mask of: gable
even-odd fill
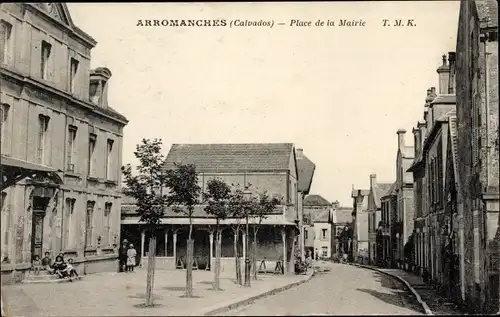
[[[60,3],[33,3],[33,5],[43,12],[47,14],[55,20],[69,27],[73,27],[72,22],[67,9],[66,4]]]

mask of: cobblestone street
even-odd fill
[[[338,315],[377,315],[381,314],[396,315],[422,315],[424,310],[405,288],[403,284],[380,273],[369,270],[341,264],[332,264],[329,272],[318,273],[308,282],[297,287],[255,302],[247,306],[225,313],[226,316],[284,315],[306,315],[315,314]]]

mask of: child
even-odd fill
[[[35,255],[32,264],[32,268],[34,272],[35,275],[39,275],[40,271],[42,268],[42,263],[38,255]]]
[[[129,272],[133,272],[136,264],[136,251],[132,243],[131,245],[130,243],[129,248],[127,251],[127,271]]]
[[[71,258],[69,258],[66,267],[64,270],[65,274],[64,275],[70,278],[70,281],[72,281],[71,277],[77,277],[79,276],[76,270],[72,264],[73,264],[73,259]]]
[[[52,271],[51,267],[52,261],[50,257],[50,253],[49,252],[45,252],[45,255],[43,259],[42,257],[41,264],[43,268],[44,269],[50,272]]]

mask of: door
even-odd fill
[[[36,211],[36,209],[33,213],[32,230],[32,256],[33,258],[36,254],[40,258],[44,257],[42,256],[43,250],[42,252],[43,236],[43,222],[45,213],[44,212]]]

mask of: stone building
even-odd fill
[[[258,243],[257,256],[258,262],[265,260],[267,269],[273,270],[278,260],[285,259],[285,272],[293,272],[294,253],[300,246],[300,220],[303,216],[302,203],[302,196],[298,186],[300,178],[312,177],[312,173],[302,174],[298,172],[295,147],[290,143],[278,143],[274,144],[173,144],[168,154],[165,169],[173,168],[173,163],[194,164],[198,173],[199,186],[205,191],[208,180],[218,177],[228,184],[243,187],[250,183],[250,190],[254,194],[265,191],[271,196],[282,198],[282,204],[263,220],[257,236]],[[185,259],[189,226],[189,219],[182,214],[176,213],[168,206],[161,222],[162,229],[157,232],[156,257],[156,268],[173,269],[182,267],[181,260]],[[204,211],[204,205],[194,206],[193,223],[194,255],[200,268],[209,269],[214,258],[214,239],[215,219]],[[137,245],[142,265],[147,263],[145,250],[148,250],[149,237],[145,230],[145,224],[140,223],[132,200],[122,211],[122,236]],[[221,268],[222,272],[233,272],[235,264],[234,243],[234,233],[230,227],[242,219],[229,218],[220,222],[224,228],[222,233]],[[240,232],[238,252],[241,257],[245,257],[244,232]],[[301,188],[302,192],[307,193],[310,188]],[[256,220],[250,218],[251,228]],[[311,180],[307,179],[304,183],[311,184]],[[252,242],[253,234],[250,238]]]
[[[298,206],[299,210],[302,210],[303,208],[302,204],[311,187],[312,182],[315,170],[315,165],[309,158],[303,154],[303,149],[299,148],[296,151],[296,158],[298,174],[300,175],[298,182],[298,189],[299,193]],[[303,237],[300,241],[301,258],[303,262],[305,259],[306,242],[310,239],[306,238],[306,234],[304,231],[306,227],[304,224],[305,217],[301,217],[299,221],[299,227],[302,231],[300,236]]]
[[[380,200],[381,210],[381,245],[382,251],[379,259],[380,264],[386,267],[395,267],[395,253],[397,240],[396,239],[396,232],[394,224],[396,223],[397,207],[397,196],[396,189],[397,183],[393,183],[390,188]]]
[[[475,311],[494,312],[499,311],[499,266],[498,262],[499,192],[499,159],[498,148],[494,146],[498,139],[498,98],[499,94],[498,79],[498,2],[493,0],[471,1],[461,0],[456,50],[456,80],[458,151],[458,172],[460,185],[458,208],[463,208],[465,240],[465,290],[468,306],[473,307]]]
[[[378,230],[381,224],[381,197],[385,196],[388,191],[392,185],[391,183],[378,183],[377,181],[376,174],[370,174],[370,188],[368,196],[368,205],[367,209],[368,221],[368,249],[369,259],[370,263],[375,264],[377,261],[376,253],[377,255],[377,236]]]
[[[368,196],[370,192],[369,190],[361,189],[356,189],[352,188],[351,198],[353,198],[352,225],[351,227],[352,231],[352,253],[351,255],[354,260],[357,260],[360,254],[364,254],[368,257],[369,240],[368,229]]]
[[[341,235],[344,230],[352,225],[352,217],[353,209],[348,207],[343,207],[337,202],[333,202],[333,230],[334,234],[333,247],[332,246],[334,257],[336,253],[340,257],[343,253],[344,248],[341,245]]]
[[[91,50],[97,43],[93,38],[75,26],[65,3],[2,3],[0,9],[1,129],[2,188],[1,224],[2,282],[11,282],[23,279],[34,255],[42,256],[47,251],[53,257],[61,251],[75,260],[75,265],[81,273],[116,270],[117,249],[116,244],[119,239],[121,202],[120,187],[120,174],[123,129],[128,120],[108,105],[107,93],[111,72],[105,67],[90,71]]]
[[[307,221],[308,225],[304,229],[305,236],[309,239],[306,245],[311,255],[315,256],[317,252],[319,258],[325,259],[329,259],[334,252],[335,236],[332,203],[331,203],[320,195],[308,195],[304,200],[303,205],[304,213],[304,217]]]

